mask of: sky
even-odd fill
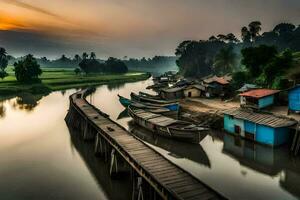
[[[78,53],[95,51],[98,58],[106,58],[110,56],[121,58],[125,56],[132,57],[150,57],[156,55],[174,55],[175,49],[180,42],[188,39],[197,40],[206,39],[212,35],[224,34],[232,32],[239,37],[241,27],[247,25],[250,21],[258,20],[262,22],[263,31],[269,31],[277,24],[281,22],[287,22],[300,25],[300,0],[179,0],[50,0],[0,0],[0,46],[5,47],[9,54],[19,56],[30,53],[39,56],[47,56],[53,59],[64,54],[71,56]]]

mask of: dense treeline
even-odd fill
[[[184,76],[191,77],[203,77],[212,74],[223,75],[229,73],[233,74],[233,85],[236,89],[246,82],[257,84],[264,87],[275,88],[285,88],[292,82],[300,82],[300,54],[295,52],[300,51],[300,26],[296,26],[288,23],[282,23],[275,26],[273,30],[261,34],[261,22],[255,21],[246,26],[241,28],[241,41],[238,40],[234,34],[230,33],[225,35],[221,34],[217,36],[211,36],[208,40],[194,41],[183,41],[177,48],[175,54],[179,57],[176,61],[180,71]]]
[[[166,71],[178,70],[176,63],[176,56],[155,56],[151,58],[146,58],[144,57],[140,59],[124,57],[121,61],[131,70],[138,71],[157,72],[162,73]],[[92,59],[87,53],[83,53],[82,55],[76,54],[73,58],[62,55],[60,58],[51,60],[46,57],[36,58],[37,62],[41,67],[60,68],[75,68],[81,63],[83,59]],[[96,64],[95,60],[101,64],[105,63],[105,60],[101,59],[96,59],[96,56],[94,52],[92,52],[92,57],[94,57],[93,61],[90,61],[91,64]],[[24,59],[24,57],[16,58],[9,56],[9,65],[13,65],[17,61]],[[104,68],[106,66],[102,65],[100,68]]]
[[[155,57],[145,59],[145,57],[140,59],[132,58],[126,59],[128,58],[124,58],[124,62],[128,67],[129,69],[134,70],[152,72],[162,72],[174,70],[178,70],[178,69],[176,65],[176,59],[178,59],[174,56],[153,56]]]
[[[125,63],[122,61],[118,59],[111,57],[107,59],[104,63],[100,63],[100,62],[96,60],[94,56],[91,56],[89,59],[85,58],[79,63],[79,66],[81,70],[87,74],[90,73],[124,73],[128,72],[128,69]],[[79,73],[77,69],[75,72],[75,73]]]
[[[74,73],[78,74],[101,73],[114,73],[112,74],[121,73],[127,73],[128,69],[125,63],[118,59],[111,57],[106,60],[107,61],[101,62],[96,59],[96,55],[93,51],[89,56],[87,53],[83,53],[82,57],[78,55],[75,55],[74,59],[70,59],[63,55],[59,60],[50,61],[46,58],[37,59],[32,55],[30,54],[20,58],[16,59],[11,56],[9,56],[4,48],[0,47],[0,78],[4,79],[8,74],[5,69],[7,68],[8,64],[13,62],[15,76],[18,82],[35,82],[39,81],[39,77],[42,73],[41,66],[41,61],[44,65],[49,66],[49,64],[54,62],[59,63],[63,66],[67,63],[74,68]],[[76,63],[78,67],[76,69]]]
[[[38,63],[41,67],[54,68],[76,68],[83,58],[88,59],[88,55],[87,53],[83,53],[81,56],[78,54],[77,54],[72,58],[67,56],[63,54],[60,58],[51,60],[46,57],[36,58],[36,59]],[[13,58],[15,57],[9,56],[9,65],[13,65],[16,62],[20,60],[23,60],[25,56],[23,57]],[[90,54],[95,55],[94,51]],[[100,62],[102,62],[102,60],[97,60]]]

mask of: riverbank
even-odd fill
[[[74,88],[78,88],[90,86],[95,86],[105,84],[119,84],[127,82],[133,82],[147,79],[151,76],[146,73],[134,72],[130,72],[123,74],[103,74],[81,75],[76,75],[72,70],[66,69],[52,69],[44,68],[43,73],[40,78],[41,82],[39,83],[23,84],[25,83],[18,83],[13,75],[11,74],[0,82],[0,92],[1,96],[9,96],[21,93],[28,93],[37,94],[48,93],[53,91],[64,90]]]
[[[190,121],[194,123],[200,122],[213,128],[219,130],[223,130],[223,112],[226,110],[240,108],[240,103],[237,99],[229,101],[223,101],[220,99],[193,98],[188,98],[180,101],[181,111],[182,113],[181,118],[185,120]],[[294,119],[295,120],[300,121],[300,115],[293,113],[287,114],[288,106],[272,106],[263,110],[276,116],[281,116]]]

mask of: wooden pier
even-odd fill
[[[175,165],[136,137],[131,134],[124,128],[109,118],[109,116],[87,102],[84,98],[91,92],[88,90],[83,90],[70,96],[70,106],[69,111],[65,119],[68,125],[79,130],[84,140],[95,140],[95,154],[100,155],[109,162],[110,175],[117,174],[121,166],[125,164],[131,169],[133,188],[132,199],[183,199],[199,199],[203,200],[210,199],[225,199],[224,197],[182,169]]]

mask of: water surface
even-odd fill
[[[108,168],[104,161],[93,156],[93,143],[83,142],[69,132],[64,120],[69,104],[68,96],[76,90],[69,90],[65,92],[54,92],[45,97],[39,96],[25,95],[0,102],[0,199],[129,199],[131,189],[128,179],[116,180],[111,180],[108,175]],[[274,150],[270,148],[237,139],[221,132],[213,132],[201,141],[200,145],[193,145],[174,141],[163,138],[153,138],[150,133],[131,123],[131,119],[126,117],[126,112],[120,113],[125,110],[118,102],[117,94],[129,97],[131,91],[145,91],[146,86],[151,84],[150,80],[133,83],[104,86],[98,87],[95,93],[87,99],[125,127],[132,129],[134,133],[160,152],[166,157],[192,174],[228,198],[239,199],[300,199],[300,165],[299,158],[291,158],[284,148]]]

